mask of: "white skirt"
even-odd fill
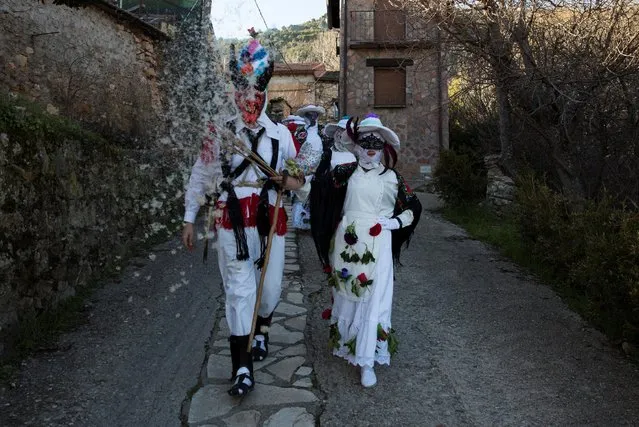
[[[390,355],[387,340],[378,340],[378,326],[386,333],[391,332],[391,319],[393,288],[393,266],[391,244],[391,232],[386,230],[378,236],[375,243],[380,249],[377,253],[373,277],[375,278],[373,288],[368,298],[357,300],[346,297],[335,288],[332,288],[333,302],[331,317],[331,326],[336,325],[339,332],[338,344],[333,351],[334,355],[344,358],[352,364],[358,366],[372,366],[376,363],[390,365]]]

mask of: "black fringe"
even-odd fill
[[[270,231],[269,204],[268,193],[269,187],[273,187],[268,184],[273,182],[269,180],[263,187],[259,197],[260,197],[257,209],[257,218],[256,220],[258,233],[260,237],[260,257],[255,262],[257,268],[261,270],[264,266],[267,238]]]
[[[331,149],[326,149],[311,183],[311,191],[309,197],[311,232],[319,259],[324,267],[330,265],[330,252],[331,242],[335,231],[341,219],[343,206],[346,193],[346,185],[338,187],[334,186],[334,179],[333,174],[330,169],[330,164],[332,153]],[[352,168],[351,173],[356,169]]]
[[[419,222],[422,211],[422,206],[417,196],[413,193],[407,191],[403,178],[396,172],[398,180],[398,192],[397,201],[394,210],[394,216],[399,216],[404,210],[411,210],[413,213],[413,222],[409,225],[392,231],[392,254],[394,263],[401,266],[400,258],[402,246],[405,242],[405,247],[408,248],[410,241]]]
[[[232,225],[235,238],[237,251],[236,252],[237,260],[245,260],[249,259],[249,252],[246,235],[244,230],[245,226],[240,203],[233,186],[228,182],[223,182],[221,186],[222,189],[227,192],[227,199],[226,204],[228,211],[230,221]]]

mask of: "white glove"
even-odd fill
[[[400,224],[398,220],[394,218],[378,217],[377,222],[381,225],[383,230],[395,230],[400,228]]]

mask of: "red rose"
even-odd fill
[[[323,320],[328,320],[330,319],[332,314],[332,309],[330,308],[328,308],[324,310],[321,315]]]
[[[361,283],[366,283],[368,280],[365,274],[366,273],[362,273],[358,275],[357,278],[360,282]]]
[[[327,264],[323,268],[323,272],[329,274],[333,272],[331,271],[333,271],[331,266]]]
[[[369,234],[374,237],[380,234],[382,230],[382,228],[380,224],[378,223],[369,229]]]

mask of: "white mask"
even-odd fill
[[[355,154],[358,159],[359,163],[363,168],[370,169],[378,167],[380,164],[382,156],[382,150],[376,150],[364,149],[357,144],[355,147]],[[375,153],[371,156],[367,153],[370,151]]]

